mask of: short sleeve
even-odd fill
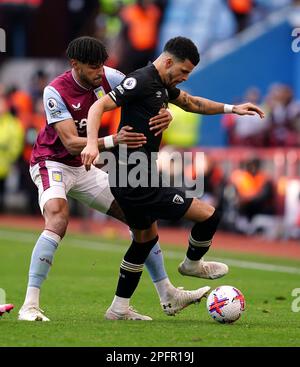
[[[105,66],[104,65],[105,75],[107,80],[111,88],[112,89],[119,85],[124,79],[125,78],[125,74],[115,69]]]
[[[147,86],[147,82],[145,77],[140,73],[131,73],[117,86],[108,94],[113,101],[119,106],[129,103],[136,100],[140,98],[146,94]]]
[[[48,86],[44,89],[43,100],[44,108],[46,113],[47,121],[48,124],[51,124],[68,119],[72,119],[72,116],[68,110],[61,96],[57,90],[54,87]]]
[[[170,88],[172,89],[168,89],[169,100],[174,100],[178,98],[180,94],[181,90],[177,88]]]

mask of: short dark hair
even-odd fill
[[[195,66],[199,63],[200,59],[200,56],[198,50],[196,46],[190,39],[180,36],[171,39],[166,43],[163,51],[169,52],[169,53],[173,55],[180,60],[183,61],[186,59],[190,60],[193,65]]]
[[[92,37],[85,36],[74,39],[70,42],[66,50],[66,54],[69,59],[74,59],[79,61],[85,64],[95,65],[99,64],[103,64],[108,58],[108,54],[104,45],[97,39]]]

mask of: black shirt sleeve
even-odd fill
[[[168,92],[169,100],[174,100],[178,98],[180,94],[181,90],[177,88],[170,88],[172,89],[168,89]]]
[[[146,77],[142,73],[136,72],[132,72],[134,73],[129,74],[125,79],[108,94],[113,101],[119,106],[126,104],[141,98],[146,94],[147,86]]]

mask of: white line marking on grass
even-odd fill
[[[206,257],[207,260],[211,260],[223,262],[229,265],[241,268],[257,270],[276,272],[295,274],[300,274],[300,268],[288,266],[256,262],[225,258]],[[80,240],[68,237],[67,237],[62,241],[68,246],[85,249],[83,248],[99,251],[104,251],[124,254],[126,246],[122,245],[94,240]],[[39,235],[33,234],[26,232],[14,232],[10,230],[6,230],[0,229],[0,239],[15,241],[22,243],[30,243],[34,244]],[[165,258],[182,260],[182,253],[170,250],[164,250],[163,254]]]

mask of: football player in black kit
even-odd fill
[[[214,279],[224,276],[228,271],[227,265],[217,262],[206,262],[202,258],[209,249],[220,219],[220,214],[210,205],[198,199],[186,197],[184,191],[177,188],[151,185],[151,179],[158,174],[156,166],[150,163],[151,154],[158,152],[161,139],[161,133],[153,133],[149,124],[149,119],[156,114],[162,106],[167,107],[169,101],[187,111],[200,114],[211,114],[234,113],[240,115],[251,115],[258,114],[262,119],[265,113],[252,103],[246,103],[239,105],[230,105],[191,95],[184,91],[176,88],[177,84],[187,80],[200,58],[197,48],[191,40],[183,37],[174,37],[167,42],[161,55],[152,63],[129,74],[122,82],[107,95],[95,102],[89,110],[87,128],[88,142],[81,154],[83,164],[89,169],[99,154],[97,143],[99,124],[103,112],[122,106],[121,120],[119,129],[126,125],[131,125],[136,132],[143,133],[147,139],[147,143],[141,147],[133,150],[128,150],[126,155],[118,148],[114,148],[113,152],[116,158],[116,168],[117,176],[115,182],[110,183],[112,192],[125,214],[127,222],[134,235],[131,245],[125,255],[120,267],[120,274],[116,292],[113,302],[106,312],[106,319],[120,319],[120,315],[128,310],[130,299],[138,284],[146,257],[158,238],[157,228],[155,224],[157,219],[169,219],[176,220],[184,218],[194,223],[188,240],[189,244],[185,259],[179,264],[178,271],[183,275]],[[140,173],[143,179],[147,179],[148,185],[132,185],[129,178],[131,171],[137,167],[137,163],[128,163],[131,154],[135,154],[139,151],[141,160],[149,164],[144,164],[144,172]],[[127,184],[119,184],[119,177],[124,170],[124,163],[127,169]],[[152,319],[141,314],[142,321]],[[110,172],[109,178],[114,177]]]

